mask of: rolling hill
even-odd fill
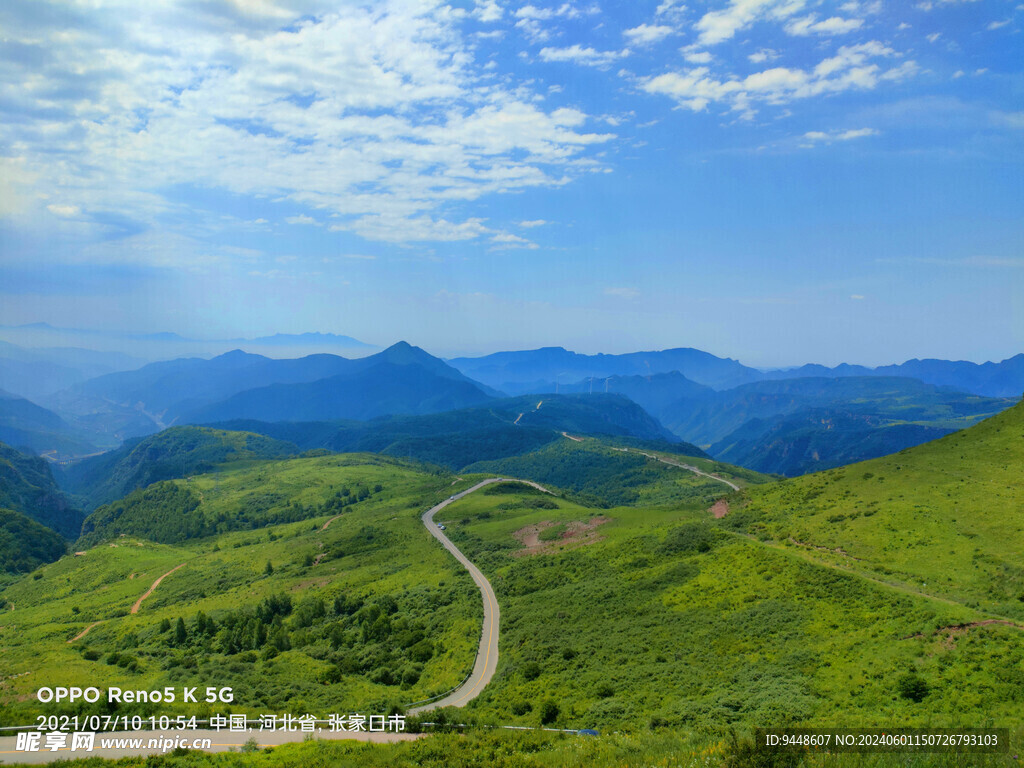
[[[725,518],[736,529],[798,549],[823,561],[1017,620],[1024,620],[1024,527],[1020,474],[1024,461],[1024,404],[1019,404],[972,427],[888,456],[748,491],[737,512]]]
[[[252,433],[234,432],[189,426],[173,427],[143,439],[133,440],[116,450],[75,463],[59,474],[57,478],[65,490],[82,498],[86,509],[93,509],[156,482],[209,472],[220,465],[264,459],[284,458],[298,452],[294,445]]]

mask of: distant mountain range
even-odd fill
[[[611,433],[685,441],[725,460],[762,471],[793,474],[869,458],[963,428],[1012,404],[1024,387],[1024,354],[993,364],[918,359],[883,367],[805,365],[796,369],[763,371],[695,349],[683,348],[616,355],[585,355],[553,347],[444,361],[402,341],[376,354],[353,358],[321,353],[283,359],[235,349],[212,358],[184,357],[110,372],[106,368],[139,362],[123,355],[76,349],[25,350],[10,344],[0,345],[0,376],[17,377],[34,364],[37,378],[48,370],[57,378],[26,400],[16,389],[0,396],[0,439],[58,460],[89,454],[181,424],[366,422],[381,419],[379,436],[358,427],[333,429],[333,450],[385,450],[454,466],[470,452],[479,452],[485,432],[499,442],[502,456],[514,445],[536,446],[551,438],[551,424],[540,429],[527,406],[510,432],[502,398],[527,396],[552,403],[554,394],[592,397],[588,429],[602,408],[610,424],[625,416],[610,394],[624,396],[653,416],[650,424]],[[329,334],[272,335],[251,341],[290,350],[321,342],[350,339]],[[453,412],[458,416],[415,423],[403,419]],[[464,448],[437,449],[441,434]],[[57,392],[45,393],[56,381],[72,381]],[[184,339],[173,334],[159,334],[176,342]],[[82,379],[96,368],[107,372]]]
[[[530,351],[502,352],[477,358],[455,358],[447,362],[470,377],[510,394],[555,392],[562,384],[574,384],[583,378],[596,377],[647,375],[676,372],[693,381],[715,389],[725,389],[763,378],[760,372],[731,359],[724,359],[696,349],[684,348],[652,352],[640,352],[617,355],[600,354],[586,355],[568,351],[561,347],[548,347]]]
[[[527,351],[501,352],[477,358],[455,358],[448,362],[470,377],[511,394],[553,392],[568,384],[576,392],[582,379],[654,375],[677,372],[693,382],[718,390],[728,389],[755,381],[807,378],[831,378],[875,376],[913,378],[938,386],[951,387],[959,391],[994,397],[1020,397],[1024,390],[1024,353],[1002,361],[979,364],[964,361],[924,360],[913,359],[901,364],[873,368],[844,364],[830,368],[813,364],[795,368],[764,371],[743,365],[735,360],[688,348],[610,355],[582,355],[556,346]]]

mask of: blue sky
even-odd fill
[[[881,364],[920,356],[997,361],[1024,350],[1024,45],[1024,4],[1013,0],[731,0],[560,2],[395,0],[369,3],[268,0],[58,2],[7,0],[0,16],[0,324],[31,323],[216,337],[324,330],[382,345],[403,338],[444,356],[556,344],[587,352],[692,346],[761,366],[815,362]]]

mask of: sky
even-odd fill
[[[444,356],[558,345],[588,353],[691,346],[760,366],[847,362],[874,365],[921,357],[997,361],[1024,351],[1024,7],[1020,0],[601,0],[578,2],[391,0],[360,2],[305,0],[6,0],[0,7],[0,325],[47,322],[56,326],[227,338],[313,331],[345,334],[382,347],[402,338]]]

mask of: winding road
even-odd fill
[[[461,685],[440,699],[411,708],[407,711],[412,715],[447,706],[462,707],[477,696],[492,678],[497,668],[500,612],[497,600],[490,583],[475,565],[455,546],[434,521],[435,514],[454,502],[488,485],[504,482],[517,482],[529,485],[545,493],[552,493],[535,482],[510,478],[490,478],[448,498],[426,511],[421,518],[425,527],[467,570],[480,590],[483,599],[484,613],[480,643],[472,672]]]

